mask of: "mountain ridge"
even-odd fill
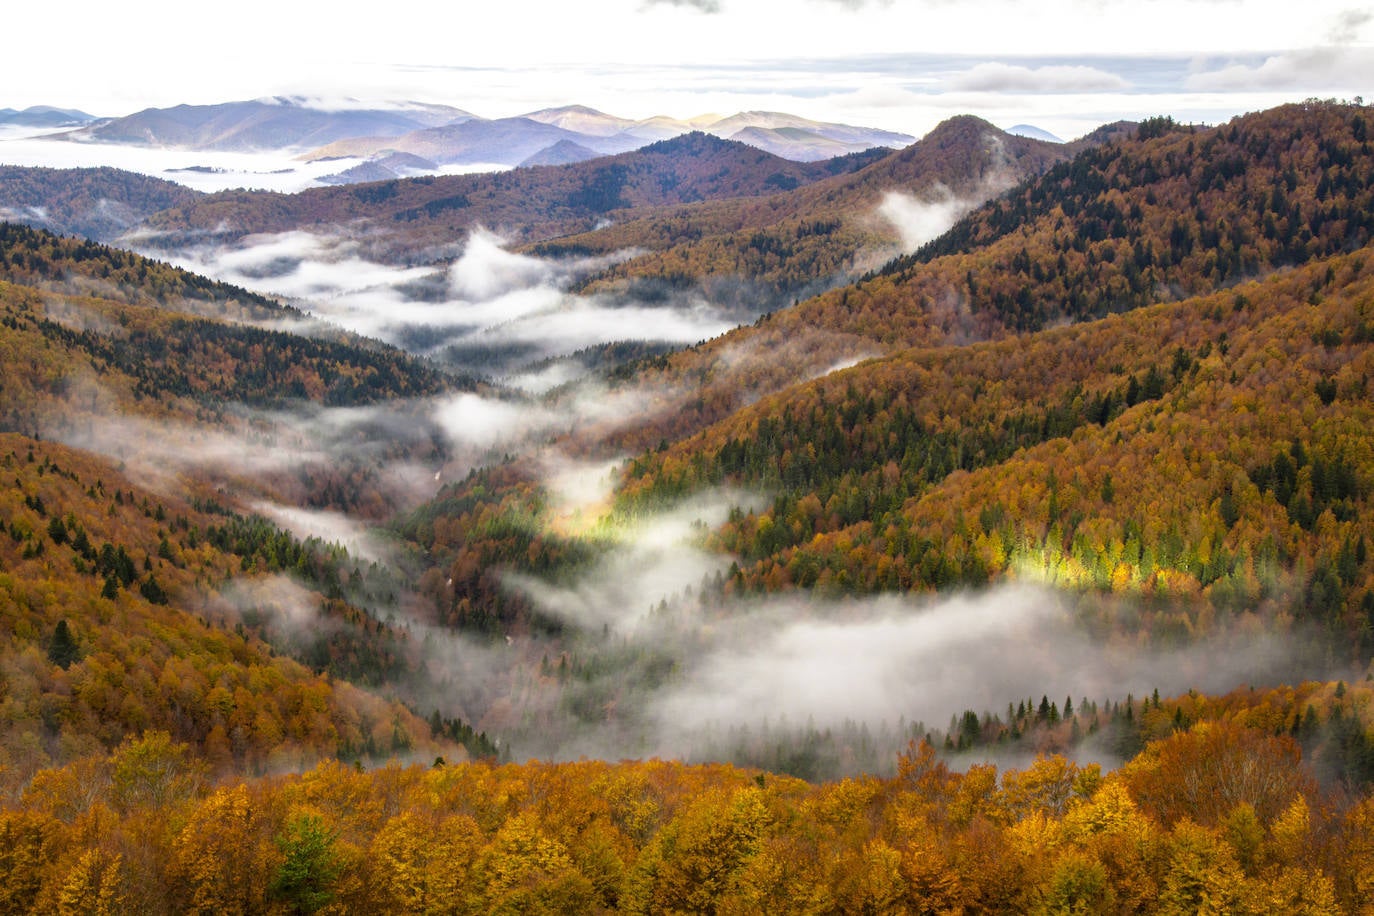
[[[150,232],[166,234],[172,243],[187,232],[233,239],[256,233],[301,229],[355,232],[367,226],[364,238],[380,258],[396,257],[401,250],[409,260],[427,246],[452,248],[455,238],[479,224],[524,243],[589,229],[619,210],[681,203],[715,197],[759,196],[788,185],[796,186],[830,176],[828,163],[796,163],[738,143],[697,132],[648,145],[635,151],[573,164],[500,173],[422,177],[362,186],[310,189],[290,196],[265,192],[222,192],[155,215],[145,223]],[[840,168],[860,166],[862,159],[838,162]]]
[[[106,142],[188,149],[232,151],[314,147],[350,136],[381,134],[392,136],[472,116],[459,109],[413,103],[395,107],[379,108],[322,109],[310,107],[309,100],[291,97],[201,105],[180,105],[169,108],[150,108],[122,117],[110,118],[56,137],[77,142]]]

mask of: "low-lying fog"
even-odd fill
[[[368,261],[351,239],[300,231],[250,237],[241,243],[187,251],[169,258],[179,266],[259,292],[287,297],[319,319],[430,358],[452,370],[487,377],[536,393],[582,374],[577,367],[550,363],[580,350],[629,341],[677,348],[705,340],[758,316],[761,309],[713,304],[697,292],[681,292],[645,300],[609,295],[576,295],[567,291],[572,282],[633,254],[562,260],[541,259],[509,251],[500,237],[479,229],[468,236],[456,258],[444,267],[399,267]]]
[[[936,597],[900,596],[827,601],[805,594],[763,599],[727,597],[723,585],[733,558],[700,548],[701,532],[756,497],[718,492],[674,511],[598,533],[601,557],[578,575],[554,580],[508,573],[503,582],[563,631],[488,640],[433,626],[412,601],[368,610],[409,629],[424,657],[415,682],[399,686],[422,711],[463,718],[522,758],[630,757],[733,758],[782,767],[803,744],[817,754],[810,776],[890,767],[909,736],[937,733],[964,710],[997,713],[1026,698],[1123,700],[1128,693],[1216,691],[1293,676],[1296,662],[1281,640],[1240,625],[1187,648],[1148,649],[1093,639],[1076,621],[1073,603],[1051,589],[1023,583]],[[321,319],[535,395],[588,375],[570,353],[627,339],[681,346],[718,335],[756,315],[688,292],[643,300],[571,294],[571,284],[615,259],[553,261],[512,253],[494,233],[472,233],[447,266],[408,268],[372,263],[350,239],[294,231],[180,254],[180,265],[258,291],[289,297]],[[550,450],[549,438],[589,424],[615,424],[671,402],[666,393],[586,387],[557,404],[472,393],[400,404],[247,416],[255,434],[239,439],[221,430],[181,430],[117,415],[47,433],[119,458],[154,489],[178,471],[288,477],[306,466],[372,461],[390,509],[404,509],[432,496],[447,478],[511,452],[539,458],[553,516],[593,518],[606,506],[616,461],[579,464]],[[302,163],[261,157],[137,150],[121,166],[141,171],[207,166],[177,179],[208,189],[247,178],[252,186],[294,190],[313,180],[308,169],[337,171],[347,165]],[[389,562],[394,542],[354,516],[289,504],[292,493],[240,491],[246,505],[299,535],[341,542],[364,561]],[[224,588],[225,603],[298,635],[340,626],[320,619],[319,597],[283,576]],[[909,251],[946,228],[971,204],[942,192],[925,200],[890,194],[881,209]],[[81,166],[98,160],[82,145],[29,138],[0,141],[0,160]],[[98,161],[109,163],[117,148],[101,146]],[[817,735],[828,733],[829,751],[816,752]]]
[[[54,139],[59,132],[37,131],[32,128],[0,128],[0,164],[57,168],[90,168],[107,166],[167,180],[207,193],[241,188],[292,193],[327,184],[319,179],[357,166],[365,160],[353,157],[309,162],[298,159],[294,151],[231,152],[178,150],[98,142],[76,142]],[[504,170],[504,165],[449,166],[434,170],[433,174],[457,174]]]
[[[908,739],[929,731],[941,739],[951,718],[964,712],[1004,714],[1008,704],[1043,697],[1107,702],[1190,691],[1220,692],[1292,677],[1303,665],[1283,639],[1237,624],[1191,646],[1147,649],[1128,639],[1108,642],[1093,638],[1077,621],[1074,601],[1047,587],[1023,583],[937,596],[889,596],[828,601],[807,594],[738,600],[723,599],[718,586],[732,559],[697,547],[704,526],[718,524],[731,507],[752,502],[742,493],[720,493],[621,530],[612,549],[572,581],[509,575],[505,583],[565,627],[561,638],[530,636],[491,644],[422,626],[431,682],[446,685],[424,699],[450,715],[461,715],[506,743],[514,756],[558,759],[663,756],[687,759],[733,758],[759,764],[806,746],[821,756],[807,764],[817,776],[891,766]],[[588,465],[580,493],[593,499],[604,467]],[[1074,753],[1112,766],[1110,748],[1084,746]],[[550,467],[550,479],[576,471],[566,463]],[[844,744],[861,740],[868,745],[862,753]]]

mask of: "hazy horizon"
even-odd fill
[[[969,112],[1004,127],[1028,122],[1069,140],[1105,122],[1163,114],[1208,124],[1290,100],[1361,95],[1374,78],[1374,14],[1339,0],[1316,0],[1300,13],[1270,0],[1060,0],[1027,8],[1004,0],[951,4],[942,0],[804,0],[801,7],[772,0],[610,0],[589,17],[583,9],[546,0],[515,0],[498,8],[418,7],[405,16],[372,16],[363,30],[350,20],[248,0],[232,14],[190,19],[148,0],[115,8],[83,0],[57,20],[49,8],[28,6],[13,11],[12,35],[59,35],[57,41],[16,43],[0,63],[7,91],[0,107],[57,106],[109,117],[178,104],[208,104],[281,95],[376,101],[407,100],[452,105],[486,117],[502,117],[577,103],[633,120],[767,109],[920,136],[948,116]],[[198,40],[213,28],[214,43]]]

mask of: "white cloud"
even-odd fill
[[[370,562],[386,562],[393,559],[393,552],[372,533],[365,524],[340,512],[307,509],[258,500],[249,504],[250,509],[267,518],[299,539],[316,538],[328,544],[338,544],[354,555]]]
[[[1333,44],[1348,44],[1356,42],[1367,25],[1374,20],[1374,13],[1366,9],[1351,9],[1342,12],[1337,18],[1329,33],[1329,38]]]
[[[549,282],[555,274],[551,265],[538,259],[509,252],[502,247],[501,238],[480,228],[470,235],[461,256],[453,263],[449,273],[450,284],[455,295],[466,300],[488,301],[513,291],[523,289]]]
[[[254,579],[240,578],[227,582],[219,594],[219,606],[240,618],[247,614],[266,618],[290,637],[313,636],[330,628],[322,614],[322,597],[285,575],[273,575]]]
[[[1120,76],[1097,68],[1083,65],[1049,65],[1034,67],[998,62],[981,63],[962,73],[956,74],[947,81],[948,88],[957,91],[1029,93],[1080,93],[1127,90],[1130,84]]]
[[[712,647],[687,665],[682,680],[653,701],[656,719],[667,734],[758,723],[763,717],[836,726],[847,720],[872,723],[918,719],[938,728],[962,710],[995,711],[1026,696],[1121,698],[1129,691],[1142,696],[1157,688],[1167,695],[1191,689],[1228,690],[1245,677],[1262,677],[1286,656],[1281,639],[1266,637],[1240,642],[1219,662],[1208,645],[1154,652],[1097,644],[1073,624],[1069,610],[1054,593],[1025,586],[1009,586],[987,591],[918,602],[892,597],[831,606],[780,601],[718,624]]]
[[[1334,92],[1359,91],[1359,87],[1374,84],[1374,49],[1343,46],[1288,52],[1270,56],[1258,65],[1235,63],[1217,69],[1194,73],[1187,78],[1186,86],[1189,90],[1205,92],[1252,92],[1258,90],[1277,90]]]
[[[364,255],[366,240],[301,231],[250,236],[233,245],[204,248],[181,254],[153,253],[194,271],[261,292],[288,297],[324,321],[444,362],[449,368],[502,379],[511,374],[530,384],[525,367],[610,342],[640,340],[685,345],[715,337],[756,314],[717,306],[691,291],[651,303],[600,296],[573,295],[566,288],[576,279],[639,253],[633,249],[602,256],[553,260],[536,258],[507,250],[501,238],[479,227],[470,234],[457,258],[447,267],[400,267],[374,262]]]
[[[702,13],[713,14],[721,12],[721,5],[720,0],[643,0],[645,9],[657,6],[668,6],[682,8],[694,9]]]
[[[977,203],[953,196],[945,187],[938,187],[932,199],[922,200],[902,192],[890,191],[885,194],[878,211],[880,215],[895,227],[900,235],[903,250],[909,253],[944,233]]]
[[[508,575],[507,583],[528,595],[543,612],[589,632],[608,631],[619,636],[641,634],[652,627],[652,614],[660,601],[677,601],[709,575],[726,570],[729,559],[692,549],[688,542],[694,532],[692,523],[701,513],[687,510],[647,522],[632,530],[623,547],[608,555],[587,575],[571,585],[558,585],[523,576]]]

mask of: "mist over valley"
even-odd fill
[[[620,117],[499,82],[506,103],[386,102],[286,93],[243,102],[146,106],[119,118],[48,106],[0,110],[0,719],[0,886],[23,890],[22,912],[100,898],[132,911],[782,912],[1184,912],[1206,898],[1226,912],[1357,912],[1369,879],[1374,773],[1374,407],[1373,113],[1363,101],[1309,98],[1208,120],[1126,115],[1168,81],[1219,94],[1224,76],[1281,72],[1288,57],[1212,59],[930,56],[897,92],[865,70],[910,61],[875,53],[758,69],[759,90],[713,59],[695,74],[734,115]],[[834,113],[901,112],[914,95],[943,113],[923,134],[852,125]],[[654,3],[627,15],[689,24],[744,15],[734,3]],[[1331,27],[1332,74],[1360,57],[1361,16]],[[891,5],[815,2],[816,19],[894,15]],[[815,100],[804,118],[762,103]],[[643,79],[678,79],[666,63]]]

